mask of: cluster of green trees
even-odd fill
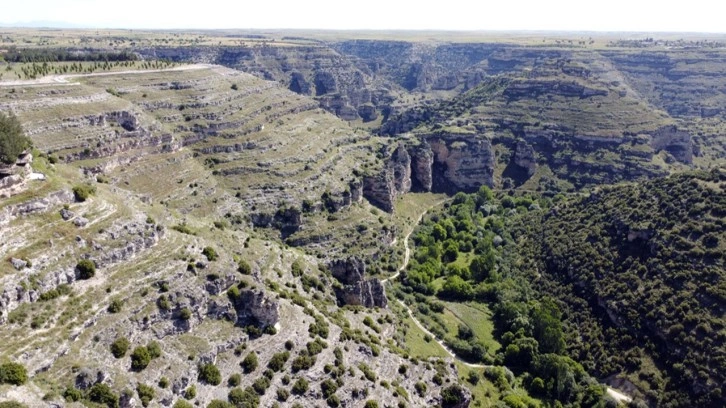
[[[130,51],[110,52],[94,51],[89,49],[85,50],[76,50],[61,48],[27,48],[25,49],[12,46],[3,54],[5,61],[17,63],[30,63],[84,61],[108,61],[112,62],[119,61],[135,61],[139,59],[137,54]]]
[[[723,188],[726,175],[722,169],[708,172],[693,172],[633,185],[604,188],[588,197],[572,201],[537,219],[531,218],[513,227],[514,233],[529,237],[529,245],[518,247],[519,257],[542,260],[536,265],[544,273],[537,285],[559,299],[567,318],[564,327],[568,343],[568,354],[583,364],[588,370],[602,377],[625,372],[637,373],[633,378],[651,401],[661,403],[667,401],[675,406],[717,406],[724,403],[726,376],[726,322],[722,312],[726,299],[726,277],[724,266],[726,199]]]
[[[422,295],[433,295],[448,301],[475,301],[487,303],[494,312],[495,333],[502,346],[502,350],[492,357],[469,327],[461,324],[455,338],[448,337],[435,327],[431,330],[438,336],[445,338],[448,345],[462,358],[504,365],[514,370],[523,385],[535,396],[545,400],[588,407],[602,404],[605,389],[591,378],[582,366],[568,356],[562,314],[558,300],[537,292],[517,269],[522,262],[517,253],[517,237],[510,234],[510,223],[529,214],[542,214],[536,209],[549,207],[552,200],[506,196],[496,198],[488,188],[482,187],[476,194],[458,193],[443,211],[430,217],[419,227],[414,236],[416,250],[404,278],[405,290],[415,292],[419,303],[418,311],[427,314],[435,321],[442,318],[431,314],[437,311],[437,302],[421,299]]]

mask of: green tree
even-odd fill
[[[442,408],[452,407],[457,406],[465,399],[465,391],[459,384],[454,384],[450,386],[445,388],[441,392],[441,398],[442,400],[441,404]]]
[[[25,150],[31,147],[31,141],[25,136],[21,125],[16,116],[12,114],[8,115],[0,112],[0,162],[7,164],[12,164],[16,162],[19,155]]]
[[[469,269],[473,278],[478,282],[482,281],[489,277],[490,274],[494,267],[495,261],[494,254],[490,251],[485,254],[474,257],[470,263]]]

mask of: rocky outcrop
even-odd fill
[[[340,303],[344,305],[359,305],[369,308],[378,307],[387,308],[387,300],[384,287],[379,279],[369,279],[367,280],[358,282],[350,285],[346,285],[341,289],[336,289],[336,295]]]
[[[387,159],[383,169],[376,174],[364,178],[363,189],[364,197],[374,205],[388,212],[392,212],[397,197],[410,191],[429,191],[451,193],[462,191],[475,191],[483,185],[493,186],[494,154],[491,142],[487,139],[476,135],[451,134],[421,135],[418,144],[409,146],[400,143]]]
[[[312,88],[310,83],[306,80],[304,75],[300,72],[295,71],[291,73],[290,78],[290,84],[288,89],[296,93],[309,96],[312,95]]]
[[[516,145],[514,155],[514,164],[522,169],[526,172],[528,177],[531,177],[535,172],[537,167],[536,158],[534,152],[534,148],[529,144],[523,140],[519,140]]]
[[[503,92],[503,96],[511,100],[526,98],[536,98],[541,95],[557,95],[566,97],[585,98],[596,96],[606,96],[609,92],[604,89],[598,89],[586,87],[575,82],[554,81],[544,80],[528,80],[524,81],[512,81]]]
[[[384,287],[378,279],[373,278],[369,279],[365,279],[366,268],[364,263],[360,258],[354,257],[336,260],[329,263],[328,267],[332,274],[343,286],[335,289],[337,300],[342,305],[359,305],[370,308],[373,307],[387,307],[387,299]]]
[[[364,177],[363,182],[363,195],[369,202],[387,212],[392,212],[394,208],[394,201],[397,195],[393,178],[393,174],[390,167],[386,167],[376,175]]]
[[[23,186],[32,170],[31,165],[33,158],[32,154],[27,151],[25,151],[19,155],[15,163],[11,164],[0,163],[0,197],[8,197],[16,194],[24,190]]]
[[[365,271],[366,269],[365,264],[360,258],[354,257],[349,258],[334,260],[329,263],[328,268],[333,276],[344,285],[354,284],[355,283],[363,280],[365,276]]]
[[[236,312],[236,325],[241,326],[254,325],[262,327],[273,326],[279,321],[279,303],[264,294],[266,293],[261,290],[245,290],[233,301],[233,305]]]
[[[426,142],[430,147],[434,155],[434,161],[432,169],[432,191],[454,193],[460,191],[473,192],[483,185],[493,187],[494,159],[494,152],[491,142],[486,138],[470,135],[447,134],[425,137]]]
[[[300,209],[296,207],[285,207],[279,209],[275,214],[261,213],[255,213],[248,215],[253,226],[265,228],[274,228],[280,230],[283,236],[286,237],[290,235],[299,229],[302,223],[302,213]]]
[[[693,142],[690,134],[684,131],[680,130],[674,125],[660,128],[651,134],[651,146],[654,150],[659,151],[664,150],[671,154],[675,159],[683,163],[691,164],[693,157]]]
[[[15,205],[8,206],[0,211],[0,225],[6,224],[16,217],[27,216],[48,211],[51,207],[63,204],[69,204],[75,201],[73,193],[69,190],[62,190],[50,194],[45,197],[32,200]]]
[[[392,154],[388,164],[392,171],[393,175],[393,180],[395,191],[401,194],[410,191],[412,183],[411,176],[411,158],[406,148],[403,144],[399,144]]]
[[[411,165],[412,169],[412,190],[417,191],[424,191],[428,192],[432,190],[433,182],[432,176],[433,172],[434,155],[430,146],[426,143],[422,143],[418,146],[413,147],[411,153],[412,161]]]

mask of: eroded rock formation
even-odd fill
[[[343,286],[335,290],[338,301],[341,305],[361,305],[368,308],[375,307],[387,307],[387,299],[384,288],[380,280],[373,278],[365,279],[366,268],[364,263],[360,258],[354,257],[344,259],[334,260],[328,266],[332,274]]]

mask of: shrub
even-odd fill
[[[191,235],[196,235],[196,233],[189,227],[185,224],[179,224],[171,227],[172,229],[184,234]]]
[[[113,314],[117,313],[121,311],[123,305],[123,301],[119,299],[116,299],[112,300],[108,307],[108,312]]]
[[[207,408],[234,408],[234,405],[228,402],[220,400],[214,399],[207,405]]]
[[[190,319],[192,315],[192,313],[190,309],[185,307],[186,308],[181,309],[179,315],[180,318],[185,321]]]
[[[140,400],[143,406],[147,407],[150,401],[154,398],[155,394],[154,389],[150,386],[143,384],[139,383],[137,386],[137,392]]]
[[[70,294],[72,291],[71,286],[67,284],[61,284],[55,288],[41,294],[39,298],[40,301],[48,301],[66,295]]]
[[[95,264],[93,261],[86,259],[82,259],[76,264],[76,269],[79,273],[79,278],[84,280],[89,279],[95,276],[96,269]]]
[[[334,381],[330,379],[325,379],[321,384],[321,390],[323,394],[324,398],[328,398],[334,394],[337,390],[338,386],[337,385]]]
[[[458,384],[454,384],[444,389],[441,391],[442,403],[443,408],[458,406],[464,399],[464,390]]]
[[[231,85],[231,89],[234,90],[238,90],[238,85],[235,83],[234,83]]]
[[[73,402],[80,401],[83,397],[83,395],[81,391],[75,388],[69,387],[63,393],[63,398],[68,402]]]
[[[237,373],[230,376],[227,383],[229,387],[234,387],[238,386],[241,382],[241,375]]]
[[[377,401],[373,400],[369,400],[365,402],[364,408],[378,408],[379,406]]]
[[[160,345],[155,341],[152,341],[148,343],[146,347],[152,359],[153,359],[157,358],[161,356],[162,352]]]
[[[246,374],[254,371],[258,366],[258,358],[256,353],[254,352],[250,352],[240,364]]]
[[[320,353],[321,353],[324,348],[327,348],[327,344],[323,341],[316,339],[315,341],[309,342],[307,343],[306,347],[309,354],[309,355],[314,356]]]
[[[309,389],[309,385],[308,381],[304,378],[303,379],[302,377],[297,379],[292,388],[292,393],[297,395],[301,395],[305,394],[308,390]]]
[[[73,187],[73,191],[75,199],[80,202],[85,202],[91,195],[95,194],[96,190],[95,186],[86,184],[81,184],[83,185],[78,185]]]
[[[22,364],[9,362],[4,364],[0,365],[0,384],[4,384],[21,385],[25,384],[28,378],[26,368]]]
[[[205,383],[213,385],[219,385],[222,379],[220,373],[218,369],[215,365],[210,363],[202,365],[199,369],[199,380]]]
[[[119,359],[125,356],[128,349],[130,345],[129,340],[125,337],[118,337],[110,346],[110,350],[112,354],[115,358]]]
[[[158,386],[163,389],[166,389],[170,384],[170,383],[169,379],[165,377],[161,377],[158,383]]]
[[[417,393],[422,397],[424,396],[427,390],[427,387],[425,383],[421,382],[417,382],[414,387]]]
[[[281,371],[284,365],[288,360],[290,355],[288,351],[283,352],[275,353],[272,357],[268,363],[267,367],[271,370],[275,372]]]
[[[191,386],[187,388],[184,394],[184,398],[188,400],[194,399],[195,398],[197,394],[195,385],[191,385]]]
[[[215,260],[218,259],[218,255],[215,250],[215,249],[209,246],[206,246],[202,251],[202,253],[210,262]]]
[[[146,347],[140,346],[134,349],[131,355],[132,369],[138,371],[145,369],[151,361],[151,355]]]
[[[241,407],[250,408],[259,406],[259,397],[254,390],[248,387],[243,390],[239,388],[235,388],[231,390],[228,394],[228,401],[235,407]]]
[[[4,402],[0,402],[0,408],[27,408],[27,406],[26,405],[16,401],[2,401]]]
[[[247,261],[243,259],[238,262],[238,272],[244,275],[250,275],[252,271],[250,264]]]
[[[326,401],[327,405],[333,408],[336,408],[340,406],[340,400],[338,396],[334,394],[329,397],[328,397]]]
[[[292,365],[292,371],[297,372],[301,370],[306,370],[310,368],[314,365],[316,361],[316,357],[310,355],[306,350],[303,354],[301,351],[301,354],[293,360]]]
[[[277,391],[277,399],[282,402],[286,401],[289,397],[290,396],[290,392],[284,388],[278,388]]]
[[[360,363],[358,367],[363,373],[366,379],[372,382],[376,382],[376,377],[375,373],[371,370],[369,366],[364,363]]]
[[[259,378],[253,383],[252,387],[256,393],[257,392],[260,395],[264,395],[267,389],[270,385],[270,380],[268,377],[264,376]]]
[[[194,406],[188,402],[183,400],[177,400],[175,404],[174,404],[172,408],[194,408]]]
[[[112,392],[111,388],[107,385],[102,383],[98,383],[93,385],[90,389],[88,393],[88,398],[90,401],[105,405],[110,408],[116,408],[119,403],[119,399],[117,395]]]
[[[298,277],[303,275],[303,269],[299,261],[297,260],[291,264],[291,272],[293,276]]]

